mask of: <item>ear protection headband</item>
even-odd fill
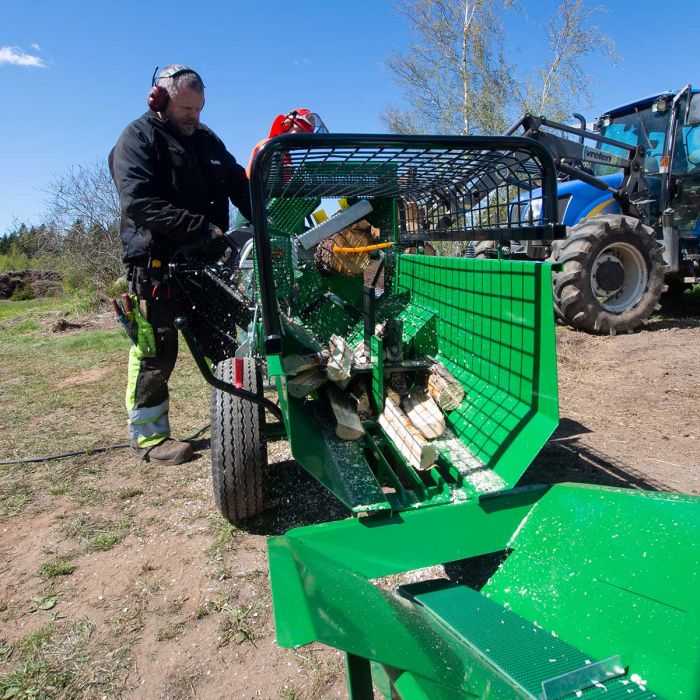
[[[172,78],[180,74],[187,72],[194,73],[201,81],[201,76],[194,70],[184,65],[179,64],[171,66],[163,71],[160,75],[156,76],[158,69],[157,65],[154,71],[152,79],[152,85],[147,96],[147,103],[149,108],[155,112],[163,112],[167,106],[169,99],[169,95],[166,88],[157,84],[157,81],[164,78]]]

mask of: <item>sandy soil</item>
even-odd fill
[[[197,460],[183,467],[158,469],[138,462],[124,451],[81,457],[64,466],[56,462],[0,474],[26,488],[27,501],[0,516],[0,674],[15,670],[19,652],[15,644],[31,632],[51,624],[65,632],[71,624],[73,646],[57,643],[63,664],[75,671],[64,697],[191,698],[345,698],[342,658],[334,651],[315,646],[287,651],[275,646],[265,545],[266,536],[297,526],[346,516],[343,509],[292,462],[285,442],[271,444],[273,502],[269,511],[244,530],[228,529],[214,511],[210,490],[208,439],[197,439]],[[700,494],[699,406],[700,326],[659,321],[632,335],[602,338],[558,329],[561,425],[521,482],[578,481]],[[46,577],[39,568],[63,556],[76,567],[69,575]],[[101,381],[98,371],[79,373],[63,387]],[[58,596],[53,608],[31,612],[31,599]],[[96,544],[105,533],[119,538],[101,552]],[[116,442],[122,439],[119,426],[114,426]]]

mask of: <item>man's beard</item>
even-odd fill
[[[180,133],[185,136],[191,136],[196,130],[199,125],[198,123],[189,123],[175,122],[175,126]]]

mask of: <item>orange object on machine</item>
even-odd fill
[[[393,246],[394,242],[385,242],[381,243],[356,247],[345,247],[334,245],[333,250],[334,253],[357,253],[368,252]]]
[[[249,177],[253,159],[262,146],[269,140],[277,136],[287,133],[328,133],[328,130],[320,116],[306,108],[297,108],[286,114],[280,114],[273,120],[268,137],[260,141],[254,148],[251,155],[247,169],[247,173]]]

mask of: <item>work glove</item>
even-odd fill
[[[209,224],[209,233],[212,241],[220,238],[224,236],[224,232],[217,226],[213,224]]]

